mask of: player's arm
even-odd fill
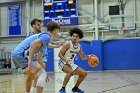
[[[36,40],[30,45],[29,52],[29,60],[28,64],[31,65],[32,63],[33,58],[36,50],[38,47],[42,45],[42,44],[41,40],[38,39]]]
[[[80,57],[84,60],[85,60],[89,58],[89,55],[84,55],[83,50],[82,52],[82,47],[80,47],[80,52],[79,50]]]
[[[48,47],[53,48],[60,48],[64,43],[64,41],[58,41],[60,42],[56,45],[49,43],[48,42]]]
[[[71,59],[66,59],[64,56],[65,52],[70,48],[70,46],[69,42],[68,42],[64,44],[60,50],[59,55],[57,55],[61,58],[60,59],[66,62],[69,62],[70,60]]]
[[[59,43],[58,45],[53,45],[55,44],[48,43],[48,47],[53,48],[58,48],[62,46],[63,45]]]
[[[43,53],[41,52],[40,51],[37,55],[37,61],[41,66],[41,67],[45,68],[44,67],[42,60]]]

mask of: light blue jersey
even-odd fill
[[[34,35],[35,34],[32,30],[30,33],[29,31],[29,36],[27,37]],[[41,31],[38,33],[45,33],[45,31]]]
[[[43,51],[42,61],[47,63],[48,53],[48,48],[46,46]],[[29,31],[29,36],[27,37],[29,37],[35,34],[32,30],[30,33]],[[37,55],[35,55],[34,58],[34,60],[37,60]],[[40,33],[46,33],[44,31],[40,31]]]
[[[29,48],[30,46],[35,40],[40,39],[42,43],[42,46],[41,46],[36,49],[36,53],[40,51],[43,51],[44,47],[48,47],[47,46],[50,41],[50,39],[51,37],[49,33],[38,33],[40,34],[35,34],[29,37],[28,37],[24,40],[16,47],[12,53],[12,58],[16,68],[20,68],[18,67],[23,68],[24,68],[28,66],[28,60]],[[35,62],[37,61],[33,59],[34,63]]]
[[[45,49],[44,47],[42,59],[43,62],[47,63],[48,53],[48,48],[46,47]]]
[[[44,47],[48,46],[48,44],[50,40],[51,37],[49,33],[44,33],[46,32],[43,33],[35,34],[29,37],[24,40],[14,49],[13,54],[22,55],[24,55],[26,51],[27,50],[28,50],[32,42],[33,42],[37,39],[40,39],[42,41],[43,45],[38,48],[36,52],[37,54],[37,52],[42,50]]]

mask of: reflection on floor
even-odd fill
[[[99,72],[94,71],[92,72],[88,72],[88,74],[85,80],[81,85],[80,88],[86,91],[84,92],[86,93],[140,93],[140,71],[122,71],[124,72],[118,71],[110,71]],[[0,93],[25,93],[25,84],[26,76],[22,74],[10,74],[8,75],[0,75]],[[63,79],[65,75],[64,73],[49,73],[49,77],[50,81],[47,84],[44,90],[44,93],[58,93],[58,92],[62,85]],[[72,77],[69,83],[66,88],[67,92],[67,93],[71,93],[71,89],[74,85],[77,79],[76,75],[75,77]]]

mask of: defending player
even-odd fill
[[[29,36],[28,37],[33,35],[36,34],[40,33],[44,33],[45,32],[41,30],[41,25],[42,21],[40,19],[36,19],[36,18],[32,20],[30,24],[31,24],[31,26],[33,29],[33,31],[29,32]],[[45,47],[42,54],[42,52],[38,53],[38,56],[35,56],[34,59],[36,59],[39,64],[45,69],[46,67],[48,55],[47,48],[48,50],[47,46],[46,49]],[[34,93],[35,91],[36,84],[38,77],[39,76],[35,76],[35,78],[34,83],[32,88],[31,89],[32,81],[33,80],[28,80],[28,85],[26,89],[28,91],[30,91],[30,93]],[[51,44],[49,41],[48,46],[48,47],[53,48],[58,48],[62,46],[62,42],[59,42],[58,45]],[[48,78],[47,76],[47,78],[46,81]]]
[[[36,53],[37,54],[39,52],[43,52],[43,49],[48,46],[48,42],[49,43],[51,38],[55,38],[57,35],[60,29],[60,26],[56,23],[52,21],[47,25],[47,28],[48,32],[46,33],[41,33],[33,35],[29,37],[24,40],[16,47],[12,53],[13,60],[17,67],[19,67],[23,69],[28,66],[28,68],[30,71],[34,71],[32,70],[37,69],[39,72],[40,73],[39,76],[37,83],[37,93],[42,93],[42,90],[45,85],[46,81],[46,78],[47,74],[45,70],[35,61],[38,61],[33,59]],[[31,80],[28,78],[32,78],[29,76],[27,78],[26,85],[28,84],[28,80]],[[29,55],[29,58],[26,57]],[[28,90],[27,93],[29,93]]]

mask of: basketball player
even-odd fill
[[[58,33],[60,29],[60,26],[56,23],[52,21],[48,23],[47,28],[48,32],[44,33],[41,33],[33,35],[29,37],[24,40],[16,47],[12,53],[13,62],[16,63],[16,67],[18,68],[19,67],[23,69],[28,66],[29,71],[33,71],[33,69],[39,69],[39,75],[37,83],[37,93],[42,93],[43,87],[45,86],[47,74],[45,70],[35,61],[38,61],[33,59],[35,55],[39,52],[43,52],[43,49],[48,46],[48,42],[49,43],[51,38],[56,38]],[[26,84],[26,88],[28,85],[28,80],[32,80],[28,78],[32,78],[29,76],[28,75],[27,79]],[[31,91],[29,90],[30,91],[25,91],[28,93]],[[27,59],[28,54],[29,56]]]
[[[31,26],[33,29],[33,31],[29,32],[29,36],[28,37],[32,35],[40,33],[44,33],[45,32],[41,30],[41,25],[42,21],[40,19],[36,19],[36,18],[32,20],[30,24],[31,24]],[[42,57],[42,61],[45,63],[43,64],[46,65],[48,55],[47,51],[47,47],[43,49],[45,50],[42,52],[44,52]],[[62,46],[63,42],[59,42],[58,45],[54,45],[49,42],[48,45],[49,48],[58,48]],[[45,67],[47,66],[43,66]]]
[[[59,93],[66,93],[65,88],[67,84],[71,77],[71,76],[76,75],[78,75],[79,76],[77,81],[75,85],[72,89],[72,92],[80,93],[84,93],[84,91],[80,89],[79,90],[79,86],[83,80],[84,80],[87,75],[87,73],[80,67],[79,67],[75,64],[74,63],[74,59],[77,53],[79,53],[82,59],[84,60],[89,58],[89,55],[84,55],[84,53],[83,53],[81,45],[78,43],[79,39],[82,39],[83,37],[83,31],[82,33],[81,29],[77,28],[74,28],[70,30],[71,39],[70,41],[65,43],[62,47],[59,53],[60,60],[58,64],[61,70],[65,73],[66,73],[66,75],[64,79],[62,87],[59,91]]]
[[[36,18],[32,20],[30,24],[31,24],[31,26],[33,29],[33,31],[29,32],[29,36],[28,37],[33,35],[36,34],[40,33],[44,33],[44,31],[41,31],[41,25],[42,21],[40,19],[36,19]],[[34,59],[38,60],[39,63],[43,65],[42,66],[45,70],[46,67],[48,54],[47,50],[47,46],[46,49],[45,47],[42,55],[41,53],[37,55],[39,56],[37,57],[38,56],[34,57]],[[26,90],[32,92],[30,93],[34,93],[36,85],[37,79],[39,77],[36,76],[33,87],[31,89],[32,81],[33,80],[28,80],[28,86]],[[53,48],[58,48],[62,46],[62,42],[59,42],[58,45],[54,45],[50,43],[48,43],[48,47]]]

